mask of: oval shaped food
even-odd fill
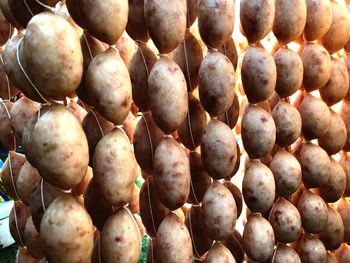
[[[301,57],[303,64],[304,70],[303,79],[303,83],[304,87],[308,92],[319,89],[325,85],[328,81],[330,77],[331,73],[332,67],[331,59],[329,54],[325,48],[315,43],[307,43],[304,47],[302,52]]]
[[[84,207],[70,194],[61,196],[51,203],[51,204],[45,212],[40,225],[40,236],[44,249],[45,258],[49,261],[55,263],[57,262],[66,263],[90,262],[93,248],[93,238],[94,234],[93,225],[90,217]]]
[[[204,167],[210,176],[216,180],[224,178],[230,175],[234,168],[237,158],[237,153],[236,144],[233,132],[227,125],[220,121],[212,119],[204,130],[201,142],[201,155]]]
[[[283,98],[290,96],[296,92],[300,88],[302,84],[304,71],[302,61],[299,55],[291,50],[290,49],[281,47],[274,56],[274,60],[276,65],[277,75],[276,85],[275,90],[280,97]]]
[[[247,38],[249,43],[253,44],[261,40],[271,31],[273,27],[273,23],[275,15],[275,1],[269,0],[243,0],[240,4],[240,19],[241,25],[245,35]]]
[[[11,126],[10,115],[10,111],[12,107],[13,103],[9,101],[4,101],[6,102],[0,103],[0,143],[6,150],[10,151],[14,150],[17,146],[16,145],[16,140],[14,135],[13,134]]]
[[[235,259],[237,263],[243,263],[245,255],[245,254],[242,243],[242,237],[240,233],[236,230],[234,230],[234,231],[230,238],[227,239],[223,241],[224,245],[230,250]]]
[[[140,214],[144,225],[148,233],[152,238],[156,237],[156,233],[159,226],[162,221],[166,216],[170,212],[169,209],[164,206],[160,200],[155,187],[154,178],[152,177],[148,177],[141,187],[139,200],[140,202]]]
[[[148,78],[154,64],[156,63],[157,59],[156,55],[153,52],[145,43],[138,43],[138,48],[131,59],[128,65],[129,75],[130,73],[130,78],[132,86],[132,96],[133,100],[136,105],[140,110],[142,112],[148,111],[150,108],[149,102],[148,87]],[[141,0],[142,4],[143,6],[143,2]]]
[[[13,239],[17,242],[19,246],[25,246],[24,241],[24,237],[25,225],[27,220],[30,216],[30,212],[29,208],[20,201],[15,201],[10,213],[8,221],[9,229],[11,235]]]
[[[350,195],[350,162],[350,158],[346,153],[342,152],[341,154],[341,158],[339,162],[339,163],[343,168],[346,175],[346,179],[345,190],[343,194],[343,197],[349,197]]]
[[[224,244],[220,242],[216,242],[210,249],[206,257],[204,262],[207,263],[236,263],[236,261],[230,251]]]
[[[201,156],[199,153],[195,152],[190,152],[189,157],[190,166],[191,180],[191,187],[189,196],[187,202],[194,204],[199,204],[201,203],[205,193],[209,187],[211,183],[211,178],[206,171],[203,165],[202,161]]]
[[[224,186],[228,188],[233,196],[234,197],[237,209],[237,217],[238,219],[241,214],[243,206],[243,197],[240,189],[234,184],[230,181],[225,181],[224,184]]]
[[[326,201],[324,202],[333,203],[339,200],[342,196],[345,190],[346,186],[346,180],[347,180],[345,172],[342,166],[336,161],[332,158],[330,158],[330,169],[329,171],[331,175],[329,177],[328,181],[323,185],[319,187],[319,193],[321,197]]]
[[[263,213],[269,210],[272,206],[274,202],[275,196],[275,187],[274,178],[272,173],[268,167],[263,164],[258,160],[250,161],[249,165],[245,172],[242,185],[242,189],[244,200],[247,206],[253,213],[258,212]]]
[[[93,165],[94,177],[98,186],[99,187],[104,198],[112,205],[117,207],[122,206],[128,203],[131,197],[135,179],[137,166],[134,155],[131,149],[129,140],[124,132],[119,128],[115,128],[100,140],[95,149],[93,160]]]
[[[269,221],[274,231],[275,236],[276,240],[282,243],[291,243],[297,240],[300,235],[302,231],[302,227],[301,218],[300,214],[296,207],[284,198],[279,198],[273,207],[270,213]]]
[[[203,220],[203,213],[201,207],[192,205],[186,213],[185,224],[189,231],[191,237],[193,250],[193,253],[195,257],[199,258],[209,250],[212,245],[213,241],[213,240],[206,235],[205,228]]]
[[[316,139],[324,135],[327,131],[329,127],[330,121],[330,111],[326,104],[321,100],[315,97],[310,94],[306,94],[298,108],[302,121],[302,130],[304,137],[308,140]]]
[[[324,229],[319,235],[320,240],[322,241],[324,245],[327,250],[335,250],[339,248],[343,241],[344,235],[344,227],[342,219],[340,215],[337,211],[337,210],[328,205],[328,219],[326,227]]]
[[[350,56],[348,55],[346,55],[344,60],[343,62],[345,65],[346,66],[349,80],[349,87],[350,87]],[[345,97],[346,100],[349,100],[350,98],[350,88],[349,89],[348,87],[348,92],[346,96]],[[350,50],[350,44],[349,45],[349,52]],[[348,42],[350,43],[350,41]]]
[[[186,0],[173,1],[165,2],[161,0],[147,0],[144,4],[144,9],[146,24],[153,42],[161,54],[169,53],[175,49],[182,41],[184,39],[186,28],[186,15],[187,7]]]
[[[157,146],[154,156],[154,178],[159,198],[166,207],[172,210],[179,208],[187,201],[190,190],[190,169],[189,160],[185,151],[172,137],[165,137]]]
[[[322,100],[326,102],[329,107],[339,102],[345,98],[348,92],[349,88],[349,74],[345,63],[332,57],[332,68],[329,80],[328,81],[325,86],[320,89],[320,93]],[[349,18],[349,24],[350,22],[350,16]]]
[[[339,115],[343,120],[345,124],[347,132],[347,137],[344,147],[343,145],[343,150],[345,151],[349,151],[350,149],[350,101],[344,100],[343,101]]]
[[[277,0],[275,3],[275,15],[273,27],[273,32],[276,37],[281,44],[286,44],[296,39],[303,33],[306,22],[307,13],[305,0],[299,0],[291,2],[287,0]]]
[[[223,44],[224,45],[220,47],[219,46],[218,51],[228,57],[236,71],[238,64],[238,55],[236,46],[234,41],[232,37],[227,41],[227,42]]]
[[[94,36],[98,39],[102,41],[111,45],[115,44],[119,38],[120,38],[126,27],[128,19],[128,13],[129,9],[127,0],[117,1],[119,0],[109,0],[108,2],[104,2],[98,1],[90,2],[83,0],[79,0],[76,5],[77,10],[81,20],[84,22],[79,24],[80,20],[76,21],[79,25],[86,29]],[[105,23],[101,23],[102,20]]]
[[[86,74],[89,66],[94,57],[99,54],[105,51],[106,49],[102,42],[101,42],[86,31],[84,31],[80,38],[81,48],[82,46],[83,60],[83,78],[75,92],[81,101],[90,105],[92,105],[92,101],[90,97],[89,97],[87,85]]]
[[[342,118],[335,112],[331,109],[330,110],[330,120],[329,127],[327,131],[323,136],[318,139],[318,144],[330,155],[332,155],[338,153],[344,146],[346,142],[347,138],[347,132],[345,124]]]
[[[43,247],[41,241],[40,236],[33,223],[31,215],[27,220],[25,225],[24,234],[24,240],[23,240],[28,250],[28,251],[34,258],[41,259],[44,257]]]
[[[45,211],[53,201],[57,198],[62,195],[64,195],[64,192],[60,189],[52,185],[51,185],[42,179],[36,183],[36,185],[32,192],[30,202],[30,211],[32,215],[32,219],[37,231],[40,232],[40,226],[43,215]]]
[[[311,235],[305,234],[301,239],[299,243],[298,248],[297,250],[299,255],[302,262],[309,263],[326,263],[327,261],[327,253],[326,249],[323,244],[318,238],[317,236],[313,236]]]
[[[145,113],[139,121],[135,129],[134,136],[134,142],[133,144],[134,148],[134,152],[136,159],[142,170],[146,171],[148,173],[153,174],[153,159],[155,151],[159,143],[163,137],[163,133],[155,123],[150,113]]]
[[[29,121],[39,109],[40,108],[40,104],[29,99],[25,97],[22,97],[13,104],[10,111],[11,119],[10,119],[13,132],[16,137],[18,141],[18,144],[21,144],[23,131],[25,126],[26,126]]]
[[[322,45],[327,49],[330,54],[332,54],[338,51],[344,47],[347,43],[350,37],[350,33],[348,29],[350,26],[350,16],[346,7],[343,3],[336,2],[331,0],[332,8],[332,21],[330,27],[326,33],[321,37]]]
[[[235,127],[238,121],[240,110],[240,106],[239,102],[238,97],[239,96],[235,95],[231,107],[225,112],[217,116],[217,119],[223,122],[227,125],[232,129]]]
[[[297,252],[292,248],[284,244],[278,244],[277,248],[275,250],[274,255],[270,258],[271,262],[276,263],[301,263],[300,257],[299,256]]]
[[[193,259],[192,247],[191,238],[188,229],[180,219],[179,217],[172,213],[171,213],[166,217],[164,218],[158,229],[157,234],[156,252],[157,258],[160,261],[172,263],[180,262],[187,263],[191,263]]]
[[[95,149],[97,144],[102,137],[113,129],[115,126],[113,123],[108,121],[96,111],[93,109],[91,109],[88,114],[84,118],[82,123],[82,127],[84,131],[87,138],[89,150],[90,163],[92,163],[92,161]]]
[[[234,230],[237,218],[237,210],[235,200],[230,191],[223,185],[219,181],[214,181],[205,194],[202,201],[202,208],[204,221],[205,231],[209,237],[215,240],[224,240],[230,237]]]
[[[109,49],[95,56],[88,68],[86,77],[88,92],[94,106],[103,117],[117,125],[122,123],[126,118],[131,108],[132,98],[132,91],[129,73],[124,62],[117,51],[113,48],[109,48]]]
[[[190,150],[195,150],[199,145],[201,141],[203,133],[207,123],[207,117],[206,113],[201,104],[199,100],[193,96],[194,95],[189,94],[188,109],[187,117],[177,130],[179,138],[186,148]]]
[[[331,165],[330,160],[327,153],[323,149],[317,145],[310,143],[312,142],[308,142],[303,145],[298,157],[302,170],[302,179],[305,187],[310,188],[314,188],[319,187],[325,184],[329,180],[330,176],[330,169]]]
[[[41,178],[41,177],[37,169],[31,165],[28,161],[26,161],[21,168],[18,175],[17,179],[15,183],[18,196],[23,203],[29,207],[31,195],[37,183]]]
[[[131,38],[136,41],[137,40],[144,41],[142,42],[147,42],[150,37],[148,31],[146,24],[145,16],[144,11],[144,1],[142,0],[136,0],[134,1],[128,1],[129,8],[128,17],[126,28],[126,31]]]
[[[0,9],[0,45],[4,45],[10,39],[13,32],[14,31],[12,26],[5,16],[4,15],[2,11]]]
[[[274,121],[272,117],[268,112],[256,105],[249,105],[245,112],[243,114],[241,126],[241,129],[243,145],[248,154],[250,159],[256,159],[261,158],[268,154],[272,149],[275,143],[276,135],[276,127]],[[255,135],[259,134],[259,136]]]
[[[249,46],[248,50],[244,56],[241,69],[241,74],[244,91],[247,97],[249,102],[254,104],[265,101],[272,95],[275,90],[277,75],[276,65],[272,56],[264,49],[259,47],[253,46]]]
[[[37,15],[31,19],[26,28],[26,32],[23,41],[23,50],[21,59],[25,70],[42,95],[58,100],[64,98],[73,92],[78,86],[82,78],[83,68],[83,58],[79,38],[74,29],[63,17],[48,12],[44,12]],[[48,25],[55,30],[47,30]],[[58,42],[60,47],[58,52],[57,46]],[[59,68],[59,74],[56,73]]]
[[[119,261],[122,262],[127,262],[134,263],[138,262],[139,257],[141,253],[141,236],[136,222],[134,218],[130,212],[127,208],[120,208],[109,217],[104,226],[102,230],[100,235],[100,239],[101,245],[100,244],[101,254],[102,258],[104,259],[106,263]]]
[[[234,68],[232,64],[228,58],[224,55],[217,51],[209,50],[202,62],[199,71],[199,97],[204,109],[212,116],[216,116],[228,110],[232,104],[235,94],[234,88],[235,84]]]
[[[288,197],[296,192],[301,182],[302,174],[301,167],[297,159],[293,155],[288,152],[284,150],[278,150],[274,155],[272,160],[270,164],[270,168],[274,176],[276,189],[276,194],[281,197]]]
[[[198,83],[198,74],[201,63],[203,59],[203,54],[201,46],[197,39],[190,31],[186,31],[186,33],[183,42],[173,51],[172,56],[173,60],[177,63],[183,72],[186,80],[188,92],[193,91],[197,87]]]
[[[302,120],[299,112],[294,106],[287,102],[280,100],[274,108],[271,114],[274,120],[276,127],[276,144],[281,147],[285,147],[290,145],[294,143],[300,136],[302,127]]]
[[[321,197],[313,193],[307,189],[305,189],[298,202],[297,207],[301,216],[302,225],[306,233],[311,233],[315,234],[319,233],[326,227],[328,218],[328,212],[326,204]]]
[[[223,45],[231,36],[233,32],[235,15],[234,2],[233,0],[221,0],[217,1],[209,0],[199,0],[197,8],[198,20],[198,25],[199,31],[201,38],[206,45],[211,48],[217,48]]]
[[[5,62],[3,58],[5,56],[4,51],[1,47],[0,49],[0,98],[4,99],[5,100],[9,100],[13,97],[18,93],[18,90],[16,86],[12,83],[7,74]],[[0,22],[0,35],[1,33],[1,20]],[[1,34],[0,37],[1,39]]]
[[[18,197],[17,189],[15,189],[18,176],[22,167],[26,161],[26,159],[25,155],[21,154],[18,153],[14,151],[10,151],[6,160],[0,172],[3,187],[6,189],[6,194],[15,200],[18,200],[19,196]]]
[[[167,134],[174,132],[181,124],[185,120],[188,110],[188,97],[185,77],[178,65],[167,56],[163,55],[154,65],[151,71],[148,81],[148,89],[149,101],[153,119],[160,129]]]
[[[263,262],[267,261],[272,255],[274,250],[275,238],[273,229],[268,221],[259,214],[251,214],[248,218],[248,220],[245,226],[243,234],[243,246],[246,253],[250,258],[256,261]]]
[[[329,29],[331,25],[332,21],[332,5],[330,0],[306,0],[307,12],[307,18],[304,33],[306,40],[311,41],[315,40],[325,34]]]
[[[50,107],[47,111],[43,113],[35,124],[31,136],[31,145],[35,161],[34,165],[38,170],[41,176],[50,183],[63,189],[69,189],[80,183],[85,176],[89,160],[88,149],[88,145],[86,137],[80,123],[72,113],[62,105],[55,105]],[[69,136],[66,135],[69,130]],[[59,167],[56,163],[60,163]]]
[[[102,231],[102,229],[105,223],[109,217],[113,212],[113,208],[110,204],[103,196],[101,192],[94,179],[92,179],[89,184],[84,194],[84,205],[91,218],[94,225],[99,231]]]
[[[350,242],[350,205],[346,199],[344,198],[342,198],[339,203],[337,209],[338,213],[339,213],[342,219],[344,227],[344,237],[343,242]]]
[[[43,102],[42,98],[39,95],[32,86],[33,85],[28,84],[28,80],[21,69],[18,63],[17,58],[17,50],[18,48],[19,57],[22,57],[23,46],[23,42],[17,44],[23,37],[23,33],[19,33],[14,36],[8,41],[4,50],[3,56],[5,69],[10,82],[14,84],[17,88],[21,90],[25,96],[34,101]]]

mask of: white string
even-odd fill
[[[199,206],[199,202],[200,203],[198,200],[196,196],[196,195],[193,184],[192,179],[192,177],[190,177],[190,184],[193,194],[195,201]]]
[[[271,263],[274,263],[275,262],[275,258],[279,244],[280,243],[278,243],[275,250],[274,251],[272,258],[272,259]]]
[[[93,57],[92,52],[86,37],[85,32],[83,34],[84,40],[88,49],[89,54],[92,61]]]
[[[49,9],[50,11],[55,12],[55,9],[54,8],[50,6],[45,4],[38,0],[35,0],[38,4],[45,8]]]
[[[119,51],[114,44],[113,46],[109,46],[112,48],[116,51],[118,55],[120,55]]]
[[[9,119],[10,120],[11,120],[11,116],[9,111],[4,101],[0,98],[0,101],[4,107]],[[15,135],[11,132],[12,136],[13,134],[13,140],[15,150],[17,148],[17,144]]]
[[[183,42],[184,48],[185,59],[186,67],[187,74],[190,88],[191,92],[192,90],[192,85],[190,77],[189,67],[188,62],[187,50],[186,43],[186,37],[185,37]]]
[[[11,154],[9,154],[8,159],[9,163],[10,173],[11,177],[12,185],[13,188],[17,199],[20,200],[20,199],[18,195],[14,180],[13,172],[12,169]]]
[[[142,117],[144,120],[145,124],[148,137],[151,150],[152,164],[154,160],[154,155],[152,139],[150,133],[149,127],[146,119],[144,116],[144,114],[143,115],[142,113]],[[145,113],[145,114],[149,114],[150,113]]]
[[[29,77],[27,73],[25,71],[20,61],[19,54],[19,48],[21,41],[22,43],[23,37],[18,41],[16,53],[17,62],[26,78],[35,90],[42,100],[49,104],[49,101],[45,99],[41,93],[39,91],[35,85]]]
[[[142,57],[145,68],[148,76],[150,75],[147,63],[146,62],[144,55],[141,48],[140,48],[139,44],[144,42],[139,41],[136,41],[137,46],[138,44],[138,50],[139,48]]]
[[[31,15],[31,16],[35,16],[34,15],[31,9],[26,1],[27,0],[23,0],[25,5],[27,9]]]
[[[140,242],[140,247],[142,247],[142,239],[140,230],[136,221],[134,217],[130,211],[127,207],[127,205],[126,205],[122,208],[126,209],[133,221],[138,231]]]
[[[152,237],[150,237],[151,243],[151,247],[152,259],[152,263],[154,263],[154,256],[153,245],[153,241]]]
[[[189,128],[191,140],[192,143],[195,150],[197,148],[195,144],[191,125],[191,120],[189,110],[187,112],[187,117],[188,123],[187,123]]]
[[[19,238],[19,240],[22,246],[24,246],[24,243],[23,243],[21,235],[19,229],[17,215],[16,208],[16,204],[14,203],[13,209],[14,207],[14,212],[15,224],[16,228]]]
[[[8,95],[10,101],[11,98],[10,84],[9,79],[7,73],[5,71],[5,75],[7,84]],[[3,58],[1,54],[0,53],[0,57],[1,63],[4,65],[5,64]]]
[[[150,211],[152,223],[154,231],[154,233],[157,233],[157,230],[156,229],[154,220],[152,207],[150,195],[149,179],[148,176],[146,180],[148,193],[148,198]]]
[[[44,182],[42,178],[41,180],[40,187],[41,201],[42,206],[44,213],[46,210],[45,204],[44,200],[43,189],[43,182]]]
[[[228,115],[227,111],[226,110],[225,115],[228,127],[229,126],[230,126]]]
[[[193,241],[193,247],[197,256],[200,257],[200,256],[197,250],[195,242],[193,237],[194,237],[192,229],[191,214],[192,206],[191,209],[188,211],[189,215],[189,223],[190,227],[191,237]]]
[[[97,116],[93,110],[92,108],[91,111],[95,118],[101,133],[102,137],[105,135],[103,131],[102,127],[99,121]]]

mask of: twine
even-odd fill
[[[43,189],[43,184],[44,180],[42,178],[41,180],[40,187],[41,201],[42,206],[44,213],[46,210],[45,204],[44,200]]]
[[[4,101],[0,98],[0,101],[3,106],[4,106],[6,113],[8,116],[9,120],[11,120],[11,116],[9,111]],[[13,136],[13,141],[15,150],[17,148],[17,144],[15,135],[11,132]]]
[[[154,231],[155,234],[157,231],[156,229],[154,220],[152,207],[150,195],[149,179],[147,176],[146,183],[147,183],[148,197],[150,212],[151,216],[152,224]]]
[[[154,152],[152,140],[148,124],[146,119],[142,113],[142,117],[144,120],[146,128],[149,141],[151,152],[152,162],[153,164],[154,158]],[[148,114],[147,112],[146,114]]]
[[[91,111],[93,115],[96,120],[97,123],[102,136],[103,137],[105,135],[103,131],[102,127],[96,114],[92,108]]]
[[[16,208],[16,204],[14,204],[14,212],[15,224],[16,228],[19,238],[20,243],[23,247],[24,245],[19,229],[17,215]]]
[[[189,215],[189,222],[191,237],[193,241],[193,247],[195,251],[196,255],[200,257],[200,256],[197,250],[195,242],[193,236],[194,238],[192,227],[191,216],[191,212],[192,208],[188,211]]]

